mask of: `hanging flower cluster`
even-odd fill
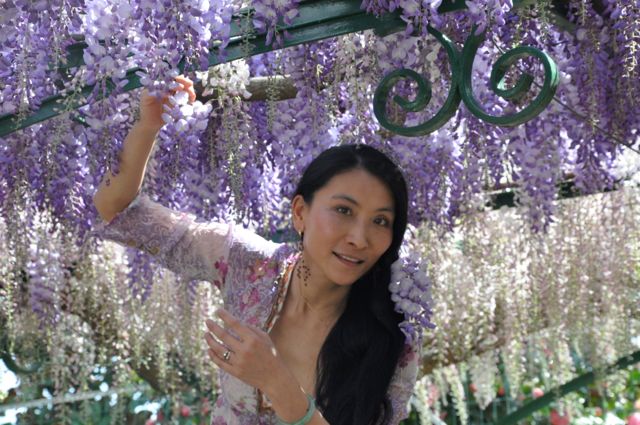
[[[222,50],[229,41],[231,15],[233,10],[231,1],[227,0],[210,2],[206,1],[179,1],[167,0],[158,2],[142,0],[133,11],[133,16],[138,24],[138,38],[134,44],[135,62],[145,73],[140,81],[154,93],[153,89],[164,90],[178,73],[178,66],[184,60],[186,69],[207,69],[208,56],[214,42],[216,49]]]
[[[50,240],[40,237],[31,243],[28,250],[29,260],[26,267],[30,283],[29,288],[29,302],[31,309],[38,317],[40,324],[43,328],[51,327],[57,323],[60,319],[62,314],[61,290],[64,279],[61,264],[62,259],[60,251]]]
[[[85,29],[84,40],[87,46],[83,51],[83,57],[86,67],[86,83],[92,85],[99,83],[104,86],[109,78],[118,86],[127,83],[125,77],[128,66],[128,57],[132,47],[126,41],[129,37],[129,29],[133,25],[132,9],[128,2],[110,2],[106,0],[90,0],[86,6],[86,15],[83,23]],[[99,92],[94,91],[94,95]]]
[[[406,320],[399,325],[405,336],[408,344],[413,344],[415,340],[422,341],[422,329],[434,329],[435,325],[430,321],[432,312],[431,307],[432,302],[429,277],[426,272],[426,264],[414,252],[407,257],[401,257],[393,263],[391,267],[392,271],[389,289],[396,311],[405,315]]]
[[[433,83],[433,98],[425,113],[405,113],[397,108],[396,115],[407,125],[415,125],[435,114],[447,95],[449,70],[445,52],[433,37],[414,32],[380,38],[372,33],[355,34],[252,58],[247,65],[223,65],[228,70],[207,82],[209,93],[222,94],[212,109],[205,138],[186,136],[178,141],[171,132],[193,118],[175,116],[158,149],[158,175],[163,176],[152,187],[153,191],[181,190],[183,200],[173,205],[190,205],[198,211],[221,211],[233,200],[249,226],[264,222],[264,216],[276,217],[305,164],[324,147],[345,142],[367,143],[395,152],[411,183],[411,222],[450,228],[461,213],[483,207],[483,190],[510,184],[517,187],[519,203],[527,207],[533,227],[544,230],[552,216],[557,183],[572,177],[577,188],[587,194],[612,187],[616,178],[609,173],[624,145],[637,143],[637,76],[635,8],[615,3],[602,10],[585,1],[573,4],[566,17],[575,25],[573,32],[558,30],[543,18],[549,14],[540,6],[518,10],[507,1],[474,2],[467,12],[437,14],[440,1],[418,9],[405,2],[363,2],[363,7],[379,14],[397,8],[433,23],[430,16],[441,20],[441,29],[459,40],[472,29],[470,24],[485,25],[492,35],[477,55],[474,81],[485,82],[497,57],[517,44],[530,44],[549,52],[560,66],[562,83],[555,103],[542,115],[521,128],[501,128],[481,122],[463,108],[439,131],[417,138],[398,137],[381,129],[370,111],[373,91],[384,74],[402,65],[418,70]],[[2,59],[11,65],[2,77],[3,105],[19,104],[21,82],[35,83],[34,77],[25,78],[33,63],[56,62],[53,57],[16,57],[19,38],[27,36],[20,21],[29,27],[31,40],[49,40],[39,26],[62,28],[59,46],[68,46],[80,33],[87,44],[84,67],[69,69],[65,79],[46,70],[42,87],[63,83],[70,94],[82,82],[96,82],[90,104],[78,111],[87,128],[77,128],[61,143],[79,143],[87,152],[83,174],[93,188],[104,169],[118,170],[117,155],[129,127],[134,122],[137,93],[118,93],[126,80],[123,71],[136,65],[143,69],[142,83],[158,90],[177,73],[182,57],[199,67],[213,45],[217,50],[228,42],[231,15],[236,4],[220,2],[125,2],[113,0],[97,0],[79,4],[62,3],[58,14],[39,14],[25,5],[8,7],[2,18],[16,27],[2,27]],[[247,85],[251,77],[279,74],[293,80],[299,92],[294,100],[257,102],[248,99]],[[275,4],[259,3],[255,18],[272,24],[298,8],[295,1]],[[475,96],[486,110],[499,116],[514,109],[480,83]],[[3,147],[4,164],[19,164],[36,151],[21,151],[26,158],[18,158],[19,134],[9,136]],[[9,165],[1,168],[4,183],[0,188],[4,200],[16,185],[15,173]],[[83,180],[75,180],[66,191],[90,206],[90,190],[81,191]],[[281,179],[280,193],[275,200],[261,191],[273,186],[274,175]],[[59,129],[44,125],[37,134],[40,141]],[[399,84],[395,92],[411,99],[413,87]],[[91,225],[86,219],[77,231],[86,234]],[[60,148],[60,164],[73,148]],[[274,201],[269,209],[259,206],[267,198]],[[251,159],[268,157],[269,167]],[[183,114],[197,109],[173,108]],[[115,89],[104,101],[99,96]],[[216,175],[215,179],[202,179],[205,174]],[[22,96],[32,102],[39,96]],[[236,79],[245,83],[234,89]],[[179,184],[177,176],[189,179]],[[199,166],[188,165],[187,157]]]
[[[283,73],[290,76],[295,81],[298,92],[296,98],[280,102],[275,107],[276,113],[270,126],[271,140],[270,146],[272,154],[275,158],[290,158],[296,160],[283,162],[281,166],[283,179],[280,189],[280,197],[291,199],[298,180],[307,166],[319,153],[335,144],[327,135],[330,122],[329,102],[326,93],[321,92],[318,87],[320,83],[315,62],[309,59],[316,56],[329,56],[333,54],[331,45],[320,43],[321,44],[298,46],[288,50],[287,55],[283,60]],[[324,73],[331,70],[324,68]],[[330,65],[325,62],[325,67]]]
[[[269,45],[274,41],[276,46],[282,46],[284,41],[289,35],[287,31],[281,29],[281,27],[291,25],[292,21],[299,13],[298,8],[299,0],[255,0],[251,3],[254,9],[253,22],[256,31],[262,33],[266,33],[266,44]]]
[[[154,182],[160,187],[171,188],[171,183],[180,173],[189,169],[193,166],[193,162],[198,156],[201,140],[207,127],[210,113],[212,108],[210,104],[203,104],[198,101],[189,104],[187,92],[180,91],[169,97],[168,102],[162,117],[166,124],[161,131],[158,144],[158,161],[160,174],[155,178],[164,180]]]
[[[55,84],[62,77],[55,68],[66,61],[65,48],[74,42],[69,35],[79,32],[82,22],[77,10],[85,10],[86,6],[84,0],[55,0],[47,2],[17,1],[3,2],[0,6],[0,115],[17,112],[22,113],[37,109],[43,100],[55,92]]]

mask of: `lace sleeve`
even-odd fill
[[[405,345],[405,349],[401,357],[389,387],[388,394],[393,411],[392,418],[388,425],[398,425],[401,421],[409,416],[410,410],[408,404],[417,380],[421,357],[421,342],[418,342],[414,345]]]
[[[111,240],[126,246],[138,248],[152,255],[167,268],[190,280],[203,280],[212,282],[222,289],[227,271],[227,259],[231,242],[232,224],[199,221],[191,214],[175,211],[154,202],[145,194],[139,194],[132,202],[109,222],[100,222],[95,228],[93,234],[101,238]]]

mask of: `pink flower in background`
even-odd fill
[[[189,417],[191,414],[191,409],[187,406],[182,406],[180,410],[180,415],[183,417]]]
[[[538,398],[543,396],[544,395],[544,391],[540,388],[539,387],[535,387],[534,389],[533,387],[532,394],[533,398]]]
[[[627,421],[627,425],[640,425],[640,412],[634,412],[632,415],[628,416]]]
[[[568,413],[563,414],[565,415],[560,415],[554,408],[551,412],[550,417],[550,421],[551,425],[569,425],[570,423],[570,417]]]

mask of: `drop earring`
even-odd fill
[[[300,253],[302,253],[304,247],[303,246],[303,238],[304,232],[300,231],[298,234],[300,238],[297,244],[297,248]]]
[[[298,244],[298,248],[300,255],[300,263],[296,271],[298,279],[303,281],[305,286],[308,286],[308,279],[310,276],[310,269],[305,263],[302,253],[304,249],[303,242],[304,232],[299,232],[300,238]]]

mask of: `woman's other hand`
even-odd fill
[[[209,319],[205,321],[209,331],[204,336],[209,347],[208,354],[211,360],[223,370],[251,386],[264,392],[282,372],[288,371],[278,354],[275,347],[269,335],[260,329],[244,323],[225,310],[221,308],[216,311],[216,315],[221,318],[224,324],[224,328]],[[230,357],[226,362],[223,358],[224,353],[230,349]]]
[[[194,102],[196,98],[196,94],[193,87],[193,81],[183,76],[177,76],[175,80],[176,87],[167,94],[160,98],[149,95],[148,91],[144,89],[140,98],[140,117],[139,121],[142,126],[157,131],[165,124],[162,118],[164,107],[169,101],[170,96],[180,91],[184,91],[188,93],[190,103]]]

